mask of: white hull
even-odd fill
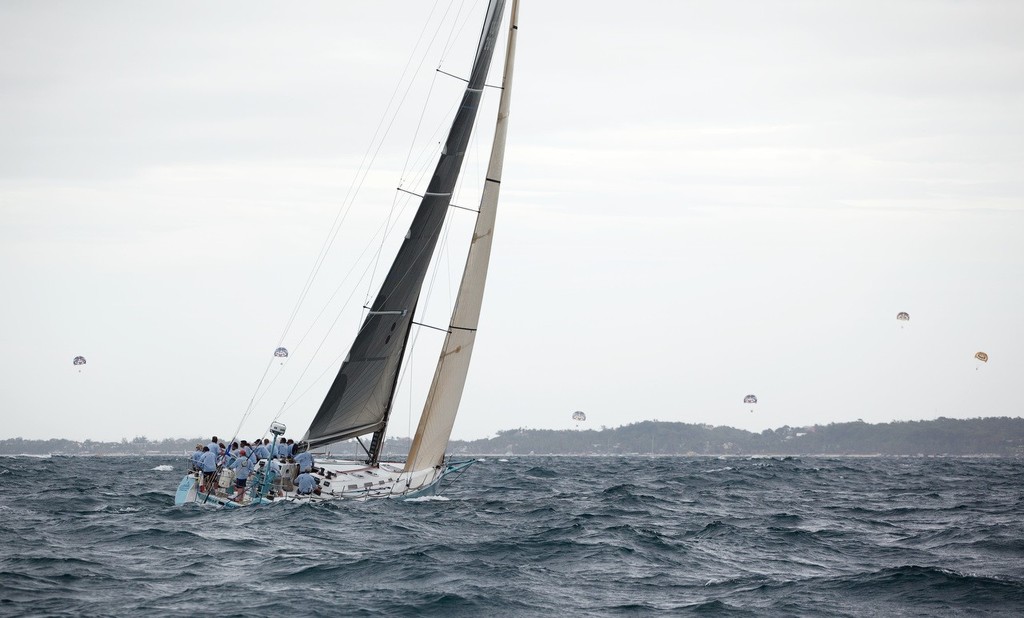
[[[369,466],[361,462],[326,460],[317,463],[313,475],[319,482],[320,494],[299,495],[290,480],[275,483],[266,493],[257,498],[252,495],[251,486],[247,487],[241,502],[233,500],[236,491],[232,482],[228,482],[226,487],[216,486],[213,491],[200,492],[198,474],[193,472],[185,476],[179,486],[175,500],[176,505],[195,503],[231,507],[239,507],[272,504],[276,502],[321,502],[345,500],[363,501],[375,499],[407,499],[437,494],[443,478],[447,475],[460,472],[474,462],[459,462],[409,473],[403,471],[404,464],[383,462],[376,466]]]

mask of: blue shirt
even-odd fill
[[[308,472],[311,470],[314,463],[313,457],[309,451],[304,451],[294,457],[295,462],[298,464],[300,472]]]
[[[261,445],[254,450],[255,457],[260,460],[265,459],[269,459],[270,455],[269,451],[265,446]]]
[[[193,463],[198,468],[204,452],[200,451],[195,451],[191,454],[190,458]]]
[[[203,453],[201,460],[202,470],[206,473],[211,473],[216,471],[217,467],[217,458],[213,451],[208,451]]]
[[[307,472],[298,475],[296,479],[298,486],[298,494],[311,494],[317,484],[315,478]]]
[[[236,479],[242,480],[246,480],[250,472],[250,462],[248,458],[238,457],[233,462],[230,467],[236,470]]]
[[[267,469],[268,469],[267,476],[268,481],[272,482],[280,476],[281,472],[281,467],[279,463],[275,460],[270,460]]]

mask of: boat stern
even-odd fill
[[[198,494],[198,488],[195,475],[191,474],[187,474],[179,484],[175,496],[175,505],[178,506],[195,501]]]

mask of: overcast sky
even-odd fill
[[[512,115],[492,267],[474,359],[454,438],[480,438],[511,427],[569,428],[573,410],[584,410],[594,429],[651,419],[729,425],[751,430],[818,423],[1019,415],[1024,351],[1024,6],[1019,2],[580,2],[524,0],[521,13]],[[426,1],[266,3],[7,2],[0,13],[0,437],[116,439],[230,435],[257,392],[258,404],[243,431],[258,436],[278,413],[296,439],[306,430],[359,323],[361,306],[380,279],[415,206],[396,198],[396,185],[416,191],[460,84],[432,73],[443,54],[416,41],[450,5]],[[440,335],[421,329],[389,434],[407,436],[414,427]],[[466,222],[453,215],[450,249],[440,259],[424,321],[443,326],[465,251],[454,238]],[[273,365],[256,391],[337,213],[347,212],[331,253],[283,342],[294,352],[286,365]],[[440,68],[465,75],[483,3],[466,2],[449,9],[464,22]],[[377,152],[374,132],[407,69],[422,62],[422,78],[401,98],[403,114]],[[366,152],[379,154],[350,209],[348,197]],[[475,177],[487,159],[484,133],[466,164]],[[468,179],[457,200],[471,206],[479,183]],[[390,220],[395,232],[383,240],[377,231]],[[70,361],[79,353],[89,360],[81,372]],[[384,247],[376,272],[367,256]]]

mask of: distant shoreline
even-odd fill
[[[811,457],[1024,457],[1024,417],[987,417],[972,419],[947,419],[870,424],[860,421],[801,427],[782,427],[757,433],[726,427],[674,422],[644,421],[614,428],[549,430],[519,428],[499,431],[495,437],[476,440],[451,440],[447,452],[455,459],[472,457],[573,456]],[[141,436],[116,442],[77,441],[56,439],[44,440],[0,439],[0,455],[185,456],[206,441],[200,438],[151,440]],[[384,458],[402,458],[409,450],[410,438],[393,436],[385,441]],[[356,446],[346,444],[332,449],[335,458],[357,457]]]

